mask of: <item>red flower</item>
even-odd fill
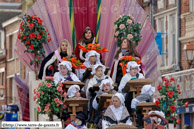
[[[20,33],[19,35],[18,33],[18,39],[22,38],[21,37]]]
[[[179,85],[176,86],[179,87]]]
[[[38,60],[40,60],[40,57],[38,57]]]
[[[188,101],[185,103],[185,107],[188,107],[189,102]]]
[[[31,30],[34,26],[34,24],[32,22],[30,25],[29,23],[29,27]]]
[[[47,35],[50,35],[50,33],[47,33]]]
[[[177,117],[172,117],[172,119],[175,119]]]
[[[42,24],[42,20],[39,19],[38,22],[41,26]]]
[[[175,112],[175,106],[171,105],[170,108],[171,112]]]
[[[178,88],[178,93],[181,94],[180,88],[179,90]]]
[[[159,106],[160,102],[157,100],[155,103],[156,106]]]
[[[172,92],[168,92],[168,95],[171,99],[174,93]]]
[[[175,99],[173,99],[173,102],[175,102]]]
[[[167,89],[168,89],[168,86],[164,87]]]
[[[28,46],[30,43],[30,41],[28,39],[26,43]]]
[[[176,124],[180,124],[181,122],[181,120],[179,118],[176,122],[178,123]]]
[[[170,82],[175,81],[175,79],[174,78],[170,78]]]
[[[167,82],[165,82],[165,86],[170,86],[170,84],[167,80]]]
[[[29,47],[29,49],[33,50],[34,49],[34,45],[32,43]]]
[[[163,78],[163,81],[168,81],[168,79],[167,78]]]
[[[53,66],[51,65],[49,69],[49,70],[53,70]]]
[[[27,21],[30,22],[30,20]]]
[[[24,25],[24,22],[21,22],[20,26]]]
[[[35,33],[31,33],[30,36],[31,40],[33,38],[35,38]]]
[[[49,38],[48,36],[48,42],[52,41],[51,40],[50,36]]]
[[[37,39],[41,39],[41,35],[38,34],[37,37]]]
[[[24,36],[23,35],[22,40],[24,40],[28,37],[26,36]]]
[[[157,88],[159,92],[162,88],[162,87],[160,84]]]
[[[41,33],[44,34],[44,31]]]

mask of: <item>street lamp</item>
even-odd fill
[[[4,99],[5,91],[5,86],[1,85],[0,88],[0,99]]]
[[[194,45],[189,43],[185,44],[183,49],[186,57],[186,59],[188,63],[190,68],[192,68],[192,65],[194,65],[193,63],[194,61]]]

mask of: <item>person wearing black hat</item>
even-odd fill
[[[86,129],[88,128],[84,125],[86,125],[87,115],[86,116],[85,112],[81,111],[79,112],[77,112],[76,119],[68,125],[65,129]]]

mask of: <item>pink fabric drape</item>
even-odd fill
[[[97,9],[97,0],[73,0],[73,7],[75,23],[76,39],[76,40],[78,43],[81,38],[86,27],[89,26],[92,30],[95,36],[96,29],[97,19],[96,7]]]

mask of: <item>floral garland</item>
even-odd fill
[[[33,98],[34,102],[35,100],[38,105],[37,108],[38,113],[41,114],[47,114],[49,116],[55,115],[59,113],[66,112],[66,110],[64,110],[68,107],[65,105],[66,95],[67,97],[66,91],[65,93],[63,89],[63,85],[60,81],[58,84],[55,84],[54,79],[53,77],[47,77],[49,76],[45,77],[45,82],[40,83],[37,89],[34,89],[33,91],[35,95]]]
[[[51,35],[49,34],[47,28],[46,30],[43,24],[42,25],[43,21],[40,18],[35,15],[33,16],[28,15],[24,15],[21,20],[20,28],[18,36],[18,40],[19,38],[26,47],[28,49],[23,52],[34,53],[35,55],[35,57],[34,61],[31,61],[30,64],[31,65],[36,62],[40,64],[45,52],[43,47],[43,43],[49,42],[51,39],[51,38],[47,36]]]
[[[87,68],[80,60],[75,57],[71,58],[67,58],[63,57],[62,59],[63,61],[67,61],[71,62],[73,68],[78,69],[83,69]]]
[[[174,126],[176,126],[176,124],[180,124],[180,119],[177,119],[177,113],[176,115],[177,106],[183,106],[182,101],[178,101],[179,95],[181,94],[181,90],[179,89],[179,85],[176,86],[175,84],[175,80],[174,78],[166,79],[168,78],[163,78],[163,80],[157,88],[160,94],[161,98],[157,98],[159,99],[155,102],[156,106],[158,106],[161,111],[164,112],[165,116],[165,117],[169,122],[170,123],[174,123]],[[185,107],[188,107],[188,100],[185,104]]]
[[[138,63],[136,64],[141,64],[141,60],[137,57],[129,56],[124,56],[119,60],[122,61],[118,64],[122,67],[123,77],[126,73],[127,63],[130,61],[135,61]]]
[[[134,45],[137,46],[139,41],[143,40],[142,39],[141,34],[140,36],[141,30],[141,23],[135,23],[134,20],[135,20],[134,17],[129,14],[127,15],[120,15],[114,23],[115,27],[114,25],[115,34],[114,35],[116,43],[117,41],[117,46],[120,46],[121,44],[122,37],[123,38],[127,38],[133,41],[134,41]]]
[[[90,43],[90,44],[85,45],[87,46],[81,45],[79,45],[79,48],[84,52],[88,52],[92,50],[94,50],[99,53],[102,53],[107,52],[109,51],[105,48],[100,47],[100,46],[99,42],[98,44],[94,44]]]

